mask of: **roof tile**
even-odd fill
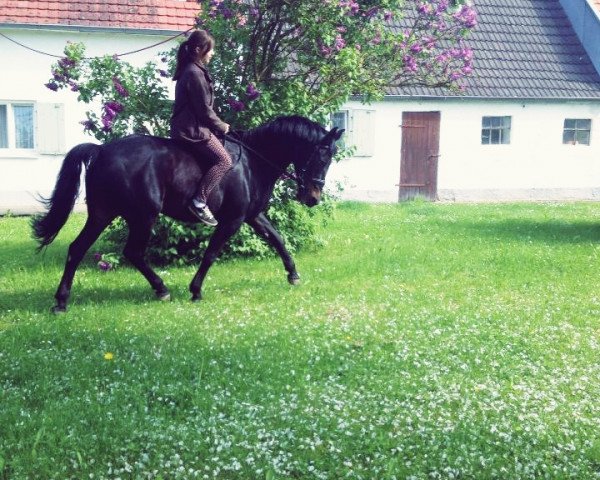
[[[91,0],[86,2],[76,1],[67,2],[22,0],[2,0],[3,6],[0,10],[0,23],[12,24],[45,25],[68,25],[87,26],[105,28],[117,27],[135,29],[183,31],[193,26],[200,7],[197,1],[161,0]]]
[[[583,48],[558,0],[474,0],[480,22],[466,41],[474,50],[473,74],[465,80],[465,92],[459,93],[440,88],[430,88],[418,86],[389,88],[390,95],[433,96],[465,96],[487,98],[600,98],[600,76]],[[600,11],[600,0],[595,1]]]

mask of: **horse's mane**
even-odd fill
[[[259,139],[265,136],[270,136],[274,135],[282,137],[282,139],[303,140],[314,143],[319,141],[327,131],[320,124],[300,115],[292,115],[288,116],[281,116],[245,133],[248,139]]]

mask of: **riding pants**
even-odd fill
[[[232,161],[231,157],[223,145],[215,135],[211,134],[207,142],[198,143],[194,145],[199,158],[197,159],[202,166],[206,165],[205,161],[208,160],[212,165],[205,173],[201,180],[196,193],[196,198],[202,202],[206,203],[211,192],[220,182],[223,177],[232,167]]]

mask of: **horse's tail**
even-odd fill
[[[39,251],[51,243],[65,224],[79,194],[81,173],[83,165],[87,166],[99,156],[101,146],[90,143],[84,143],[76,146],[67,153],[59,172],[54,190],[50,198],[40,198],[46,209],[46,213],[34,216],[31,223],[34,238],[39,242],[38,250]]]

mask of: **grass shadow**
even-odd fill
[[[554,220],[540,221],[516,218],[497,220],[486,220],[470,222],[460,222],[454,223],[453,230],[467,231],[471,235],[486,237],[502,240],[529,242],[533,241],[551,244],[600,244],[600,222],[594,221],[578,221],[570,222]]]
[[[40,268],[64,267],[65,262],[68,252],[69,243],[56,243],[49,247],[38,252],[36,249],[37,245],[31,241],[23,240],[4,245],[2,253],[3,260],[0,264],[0,274],[16,268],[21,269],[34,270]],[[92,256],[92,252],[97,251],[92,247],[87,253],[82,263]]]
[[[133,306],[145,304],[156,299],[152,290],[141,276],[138,284],[125,287],[113,287],[108,283],[99,287],[79,286],[74,286],[68,307],[77,306],[97,306],[109,303],[112,307],[122,303]],[[55,303],[54,297],[56,286],[50,288],[40,285],[32,285],[26,289],[4,291],[0,296],[0,310],[5,312],[22,310],[33,313],[47,313]],[[183,296],[183,293],[175,292],[176,297]]]

